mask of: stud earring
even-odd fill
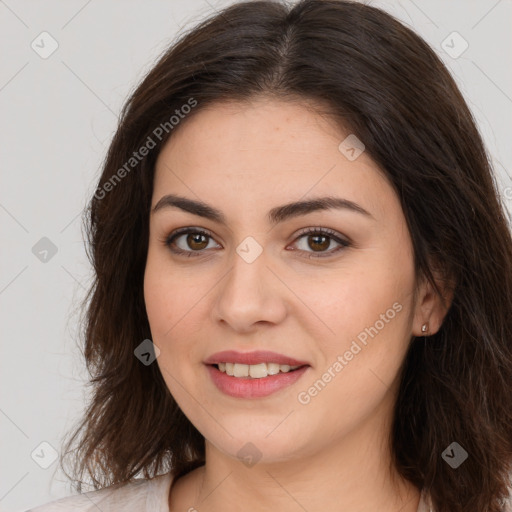
[[[428,325],[426,322],[421,328],[422,333],[426,333],[428,330]]]

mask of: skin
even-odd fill
[[[206,440],[206,464],[174,482],[169,497],[170,511],[239,511],[241,502],[245,511],[345,511],[416,512],[420,497],[419,490],[390,470],[390,453],[387,441],[397,389],[399,369],[412,336],[422,336],[421,327],[427,321],[430,335],[439,329],[446,311],[428,283],[414,276],[413,248],[399,199],[379,168],[365,152],[352,162],[337,148],[349,133],[314,111],[312,103],[285,102],[263,97],[244,103],[219,103],[187,119],[162,149],[156,165],[152,207],[167,193],[204,201],[225,213],[227,226],[172,207],[152,213],[144,287],[146,306],[154,343],[161,349],[157,362],[172,396]],[[270,350],[309,362],[310,368],[296,383],[263,399],[239,399],[222,394],[211,381],[203,361],[214,352],[231,349],[241,351]],[[371,213],[371,218],[348,210],[324,209],[271,226],[266,216],[269,209],[289,202],[330,195],[352,200]],[[396,302],[403,308],[366,344],[306,405],[296,398],[327,372],[363,330],[372,326]],[[210,231],[213,237],[187,243],[187,234],[175,240],[175,246],[189,252],[202,251],[198,257],[173,254],[164,239],[181,227],[202,228]],[[340,245],[333,239],[317,242],[314,235],[299,236],[300,229],[328,227],[353,245],[333,253]],[[250,235],[264,250],[251,264],[237,254],[236,247]],[[247,466],[236,455],[248,441],[256,446],[261,458],[255,465]],[[307,258],[318,253],[331,256]]]

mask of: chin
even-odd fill
[[[297,459],[300,455],[300,447],[296,446],[299,439],[292,439],[288,438],[288,443],[283,445],[283,438],[277,436],[275,439],[271,440],[265,436],[257,437],[251,437],[248,435],[244,438],[232,439],[228,442],[225,441],[220,444],[213,443],[218,450],[233,458],[237,459],[247,467],[251,467],[256,464],[272,464]]]
[[[305,454],[307,450],[312,448],[313,440],[307,436],[303,424],[300,428],[283,420],[287,415],[270,418],[262,423],[254,419],[245,417],[236,422],[223,422],[223,426],[232,436],[221,428],[213,430],[209,429],[202,435],[217,449],[230,456],[241,460],[247,457],[261,463],[274,463],[293,459]]]

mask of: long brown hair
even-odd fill
[[[474,120],[452,77],[431,48],[417,35],[384,11],[360,3],[338,0],[304,0],[290,7],[270,0],[238,3],[222,10],[179,38],[161,57],[126,102],[107,155],[95,195],[91,199],[85,217],[89,253],[96,277],[84,302],[84,353],[93,393],[84,416],[68,440],[60,460],[63,470],[68,456],[72,461],[72,478],[79,492],[87,472],[95,489],[127,481],[142,474],[146,479],[170,470],[177,477],[204,463],[204,438],[186,418],[167,389],[157,364],[143,365],[133,351],[151,335],[143,298],[143,278],[148,245],[150,205],[156,157],[168,138],[202,108],[223,100],[248,100],[260,94],[279,99],[312,100],[329,107],[321,112],[337,120],[364,143],[367,152],[386,174],[399,197],[411,235],[417,276],[425,276],[435,288],[433,261],[437,262],[455,285],[453,301],[440,330],[432,336],[412,339],[403,366],[390,441],[395,465],[401,475],[430,494],[437,512],[503,511],[512,457],[512,241],[502,202],[490,162]],[[442,458],[443,451],[455,441],[468,452],[468,459],[455,470]]]

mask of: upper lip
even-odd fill
[[[244,364],[249,365],[253,365],[263,363],[276,363],[282,365],[298,366],[309,365],[309,363],[292,358],[285,355],[269,351],[238,352],[233,350],[218,352],[208,357],[204,362],[206,364],[217,364],[223,362]]]

